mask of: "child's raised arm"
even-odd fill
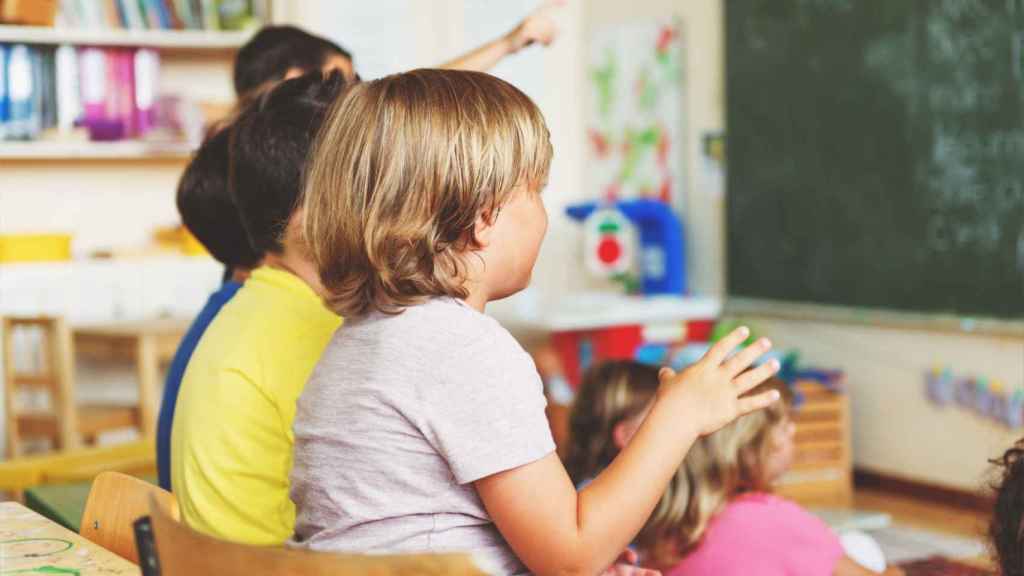
[[[558,9],[565,4],[567,0],[548,0],[521,21],[516,27],[504,35],[448,62],[441,65],[443,69],[486,71],[490,70],[504,58],[530,45],[538,43],[548,47],[558,36],[558,27],[553,18]]]
[[[776,390],[750,398],[743,395],[775,373],[780,365],[775,361],[747,370],[771,345],[764,338],[730,358],[730,353],[749,336],[747,328],[739,328],[710,349],[702,360],[679,374],[663,368],[660,387],[652,409],[634,437],[603,473],[578,494],[555,453],[535,462],[480,479],[474,484],[490,516],[518,556],[536,574],[596,574],[612,563],[643,526],[693,442],[701,435],[709,434],[742,415],[765,407],[779,398]]]

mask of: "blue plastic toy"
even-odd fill
[[[687,293],[685,254],[685,241],[682,224],[669,205],[661,201],[645,199],[610,202],[591,202],[574,205],[567,208],[567,214],[576,221],[582,222],[598,208],[615,208],[622,212],[639,230],[641,249],[641,290],[644,295],[667,294],[682,295]]]

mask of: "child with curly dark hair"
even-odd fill
[[[994,486],[995,494],[995,503],[990,528],[990,534],[1001,576],[1024,576],[1024,509],[1024,437],[1006,451],[1001,458],[996,459],[991,462],[1001,468],[1001,472],[998,484]]]

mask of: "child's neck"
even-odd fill
[[[265,258],[263,264],[271,268],[287,272],[299,278],[305,283],[319,296],[323,297],[325,292],[314,263],[307,258],[300,255],[286,245],[285,250],[281,253],[268,253]]]
[[[484,313],[486,305],[489,300],[487,293],[479,283],[468,282],[466,286],[469,292],[467,296],[463,301],[468,305],[479,312]]]

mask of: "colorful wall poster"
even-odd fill
[[[680,22],[676,19],[610,27],[595,34],[590,47],[589,88],[592,94],[592,103],[587,116],[588,144],[586,183],[589,199],[618,200],[640,198],[659,199],[677,205],[681,199],[685,180],[682,144],[684,140],[684,82],[683,71],[684,53]]]

